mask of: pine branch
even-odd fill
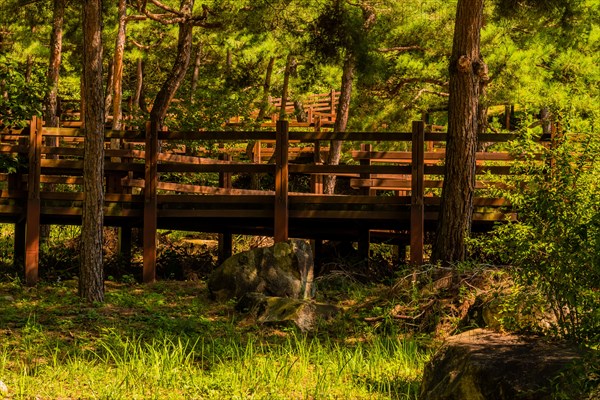
[[[419,50],[424,51],[424,50],[421,46],[417,45],[412,45],[410,46],[400,46],[396,47],[384,48],[377,49],[377,52],[383,53],[396,52],[405,52],[415,50]]]

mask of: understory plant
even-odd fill
[[[515,145],[515,152],[525,159],[516,172],[513,189],[502,194],[511,202],[519,220],[497,226],[490,239],[483,244],[483,251],[498,261],[513,266],[517,283],[540,290],[556,318],[555,331],[557,335],[585,344],[597,344],[600,339],[600,232],[600,140],[594,134],[565,135],[545,144],[536,142],[529,137]]]

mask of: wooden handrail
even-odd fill
[[[356,218],[359,233],[361,252],[368,255],[369,219],[383,221],[387,218],[405,218],[410,231],[411,263],[417,265],[423,262],[424,233],[438,213],[439,198],[425,196],[425,188],[440,188],[443,181],[429,175],[444,175],[444,150],[425,151],[426,141],[445,141],[445,134],[426,132],[423,122],[414,122],[412,132],[331,132],[291,131],[287,122],[279,121],[275,131],[216,131],[156,132],[148,124],[145,131],[105,131],[106,140],[121,138],[130,147],[106,151],[106,215],[112,218],[129,218],[127,223],[139,224],[134,218],[143,219],[144,235],[144,281],[151,282],[156,278],[156,231],[159,218],[212,217],[219,215],[230,217],[244,215],[244,199],[257,198],[249,203],[256,207],[248,217],[272,219],[270,230],[277,241],[287,240],[290,233],[290,221],[299,218]],[[0,154],[28,154],[29,164],[25,174],[7,176],[9,191],[0,193],[0,198],[7,203],[27,196],[27,207],[0,205],[0,211],[11,217],[25,211],[26,233],[18,233],[25,238],[25,263],[27,284],[34,284],[37,279],[40,216],[55,212],[55,218],[74,218],[81,214],[82,192],[60,193],[42,191],[47,183],[65,183],[81,191],[83,155],[81,130],[75,125],[61,128],[44,128],[40,119],[34,118],[28,127],[2,136],[5,143],[0,144]],[[223,159],[168,153],[158,153],[159,141],[211,141],[222,143],[247,140],[275,141],[275,148],[259,150],[265,155],[275,154],[275,164],[260,163],[261,157],[254,154],[254,159],[244,162],[244,151],[228,153],[226,148],[219,149]],[[371,142],[352,152],[353,157],[360,165],[322,165],[320,155],[322,140],[344,140]],[[520,160],[507,152],[479,152],[476,157],[483,163],[477,166],[477,174],[505,175],[513,173],[507,163]],[[361,189],[364,196],[323,196],[319,194],[319,178],[328,174],[350,177],[350,186]],[[272,173],[275,178],[275,191],[261,191],[232,188],[232,174],[259,174]],[[219,175],[219,188],[203,184],[161,181],[160,175],[211,172]],[[289,174],[309,174],[313,179],[313,194],[289,193]],[[411,142],[411,151],[376,151],[373,142]],[[310,153],[310,147],[302,143],[314,145],[314,164],[289,164],[289,157],[296,152]],[[475,198],[474,204],[482,211],[508,205],[504,200]],[[505,183],[486,178],[478,181],[476,188],[507,187]],[[42,136],[62,137],[63,147],[42,146]],[[516,135],[497,134],[480,137],[490,142],[512,140]],[[411,195],[389,197],[375,196],[377,190],[398,190]],[[474,220],[486,221],[499,215],[479,213]],[[300,148],[289,148],[290,141],[298,141]],[[222,240],[231,241],[229,230],[222,235]],[[222,257],[232,250],[224,243]],[[17,142],[25,137],[28,144]],[[161,192],[182,193],[176,196]],[[71,204],[59,208],[60,202]],[[231,206],[218,208],[221,203]],[[117,156],[120,162],[110,161]]]

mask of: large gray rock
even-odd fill
[[[425,368],[420,398],[424,400],[534,400],[551,398],[552,380],[582,357],[577,348],[564,344],[549,343],[542,339],[500,334],[488,330],[476,329],[449,338]]]
[[[229,258],[210,275],[208,281],[208,287],[212,295],[218,300],[222,301],[234,298],[240,298],[247,293],[256,292],[269,296],[286,297],[298,299],[308,299],[314,295],[314,265],[311,245],[305,240],[290,240],[285,242],[277,243],[270,247],[258,248],[237,254]]]

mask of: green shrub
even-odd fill
[[[483,252],[497,260],[515,267],[517,282],[527,285],[535,285],[544,295],[557,319],[556,332],[559,336],[571,339],[581,343],[597,343],[600,338],[600,218],[600,140],[593,135],[579,136],[575,138],[564,138],[553,146],[545,147],[528,139],[516,145],[514,150],[528,159],[521,168],[527,174],[517,175],[514,190],[503,194],[511,201],[518,214],[518,222],[499,225],[483,246]],[[536,160],[532,152],[542,153],[542,161]]]

